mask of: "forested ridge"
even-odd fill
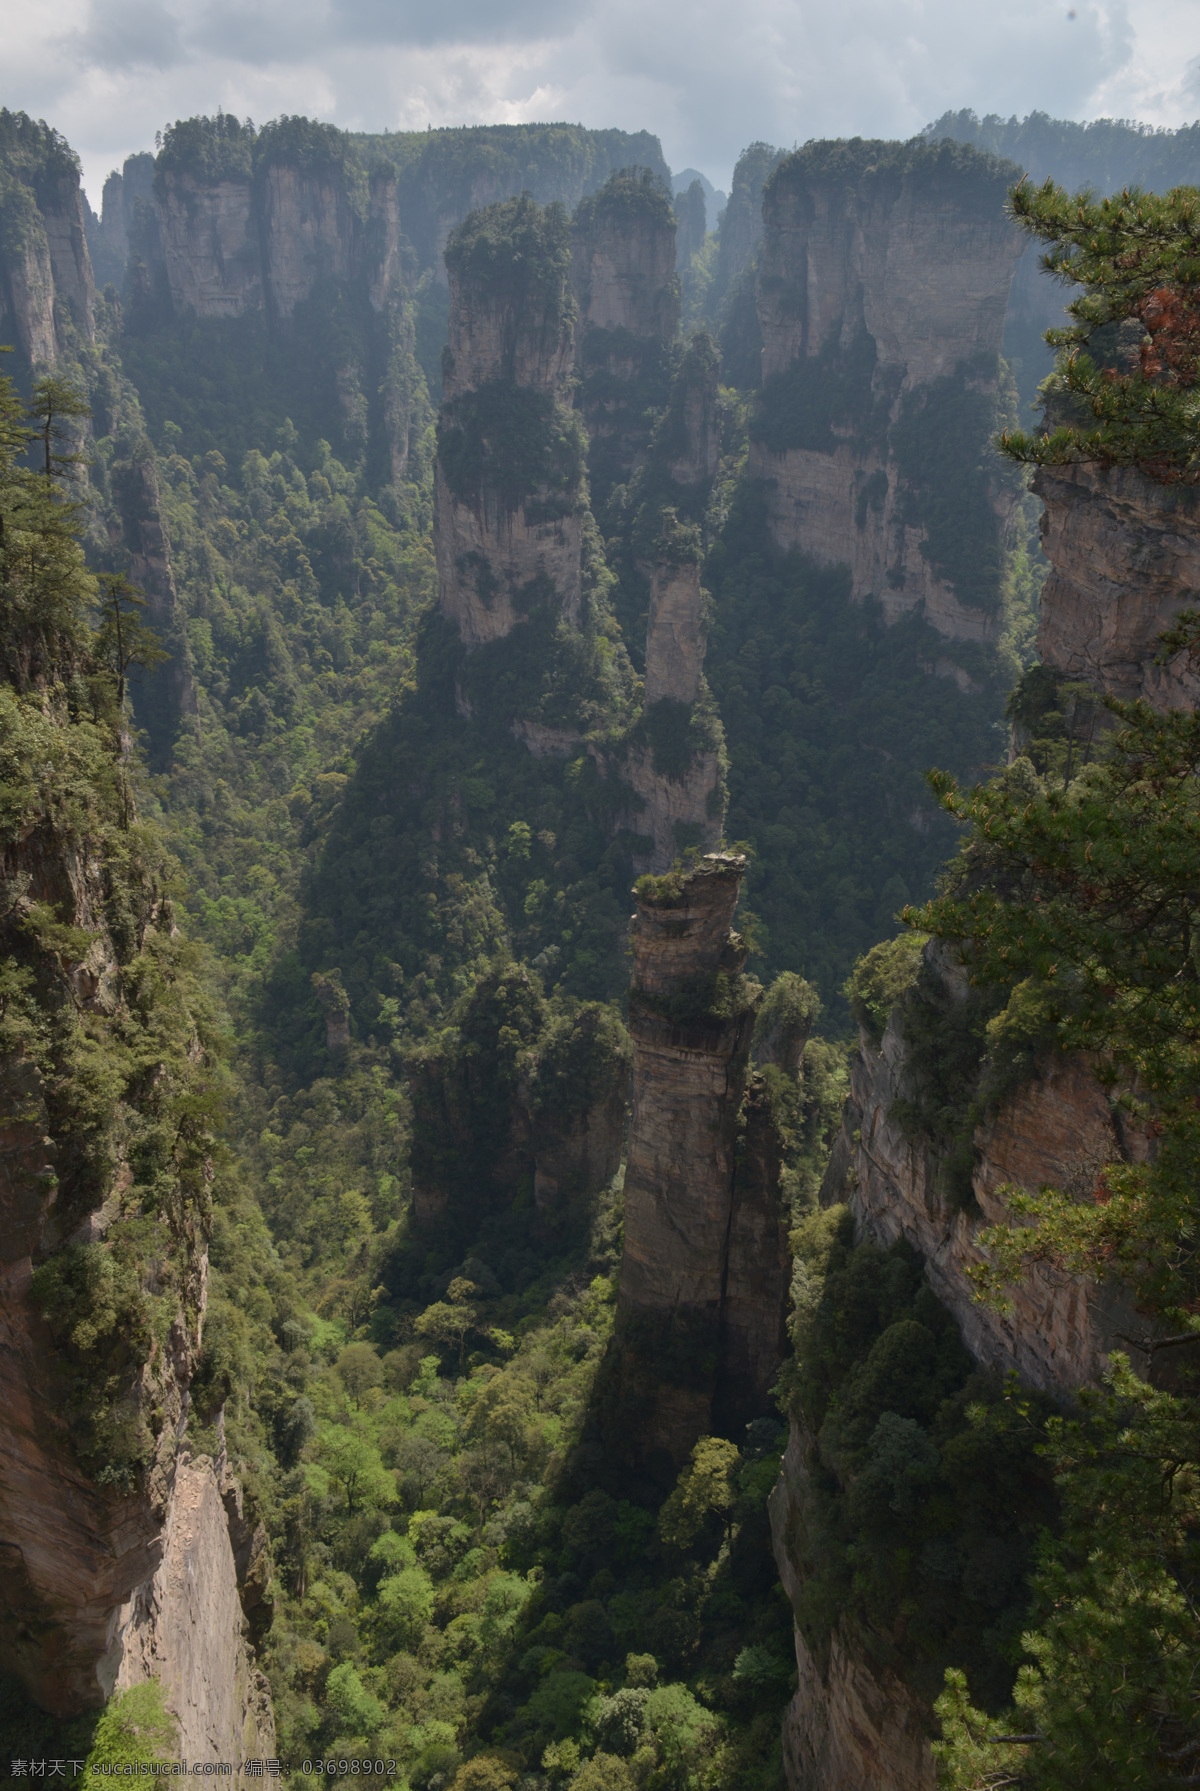
[[[271,1593],[254,1618],[285,1757],[386,1756],[413,1791],[488,1791],[558,1784],[585,1791],[781,1785],[780,1716],[795,1683],[790,1614],[771,1555],[766,1506],[793,1413],[802,1410],[816,1447],[805,1635],[821,1650],[841,1615],[932,1704],[939,1691],[948,1784],[995,1785],[994,1738],[1034,1727],[1065,1740],[1021,1743],[1014,1783],[1046,1788],[1104,1770],[1183,1784],[1196,1750],[1185,1695],[1194,1656],[1194,1412],[1189,1391],[1145,1387],[1123,1369],[1071,1419],[976,1370],[908,1249],[854,1248],[844,1212],[815,1206],[847,1090],[847,1014],[879,1035],[897,998],[920,1034],[916,952],[862,953],[908,919],[963,946],[984,990],[965,1015],[960,1081],[932,1084],[912,1131],[969,1163],[979,1062],[1012,1078],[1048,1039],[1119,1054],[1155,1091],[1170,1144],[1148,1182],[1114,1183],[1098,1239],[1045,1198],[1053,1260],[1145,1271],[1144,1298],[1182,1332],[1194,1328],[1187,998],[1161,992],[1190,979],[1192,745],[1186,726],[1128,713],[1072,782],[1072,719],[1041,708],[1028,780],[1009,772],[971,798],[944,776],[942,818],[922,778],[935,765],[970,786],[1005,759],[1002,695],[1028,662],[1037,580],[1028,501],[988,577],[1005,626],[962,681],[933,674],[933,630],[846,603],[844,575],[772,546],[745,454],[779,397],[753,391],[744,269],[722,284],[717,239],[692,273],[724,352],[718,475],[696,514],[666,474],[674,420],[659,376],[644,463],[585,522],[586,627],[571,634],[547,610],[469,658],[436,608],[431,519],[443,298],[425,272],[385,318],[348,290],[316,290],[292,318],[286,353],[263,317],[181,320],[148,288],[99,295],[95,343],[64,321],[59,371],[88,475],[64,459],[52,482],[79,500],[46,513],[69,564],[71,646],[25,690],[28,643],[8,612],[3,643],[13,746],[6,788],[21,792],[28,730],[70,787],[36,795],[61,838],[93,807],[130,1003],[126,1037],[95,1040],[101,1103],[157,1060],[179,1068],[127,1125],[136,1172],[126,1230],[110,1234],[104,1278],[58,1249],[37,1270],[48,1314],[75,1376],[81,1466],[113,1477],[142,1471],[146,1438],[100,1422],[120,1391],[108,1333],[153,1334],[135,1287],[156,1200],[174,1225],[173,1176],[210,1228],[208,1311],[192,1388],[190,1447],[229,1454],[272,1541]],[[517,1117],[567,1119],[629,1074],[624,944],[635,853],[588,742],[635,732],[646,596],[638,532],[668,499],[712,594],[707,676],[728,752],[728,837],[748,842],[751,970],[803,973],[825,1014],[794,1082],[770,1082],[785,1142],[798,1294],[778,1410],[736,1439],[704,1437],[674,1485],[617,1477],[596,1440],[620,1256],[621,1184],[550,1214],[498,1167]],[[164,698],[164,668],[115,665],[103,597],[130,558],[122,495],[137,467],[152,467],[176,597],[164,638],[191,696]],[[1126,822],[1146,840],[1147,878],[1167,829],[1179,922],[1140,969],[1136,941],[1078,935],[1098,827],[1116,859]],[[41,985],[71,946],[42,909],[20,910],[4,1022],[23,1050],[63,1054]],[[1112,1693],[1111,1737],[1134,1725],[1140,1749],[1097,1757],[1062,1714],[1092,1674]],[[250,160],[265,134],[195,121],[168,134],[163,171],[219,152]],[[439,133],[381,145],[414,193],[439,157],[457,178],[479,145]],[[586,744],[535,758],[511,729],[533,700],[540,719]],[[197,1141],[165,1164],[158,1103],[183,1102]],[[987,897],[995,866],[1003,890],[1055,884],[1031,961],[1031,895]],[[706,334],[668,351],[676,392],[715,348]],[[618,148],[568,135],[537,152],[597,165]],[[939,553],[968,555],[972,516],[935,517]],[[11,396],[12,468],[47,402],[44,386],[25,421]],[[403,464],[388,451],[385,411],[402,397],[409,423]],[[418,1223],[413,1182],[451,1188],[447,1211]],[[1071,1000],[1029,994],[1072,951]],[[123,734],[116,682],[128,669],[141,749]],[[34,1718],[6,1689],[14,1755]],[[533,156],[524,138],[495,132],[487,156]],[[837,393],[838,419],[868,423],[860,393]],[[664,733],[651,744],[664,763],[695,748]],[[965,827],[967,841],[937,896],[934,881]],[[970,424],[972,446],[1012,411]],[[918,419],[904,447],[924,465]]]

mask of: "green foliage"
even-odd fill
[[[901,934],[893,940],[875,945],[856,963],[844,989],[853,1019],[876,1047],[880,1044],[892,1009],[916,978],[920,960],[928,936],[910,931]]]
[[[924,529],[922,551],[938,575],[951,583],[960,602],[996,615],[1002,604],[1005,550],[1004,527],[995,502],[1004,472],[991,446],[995,433],[1016,420],[1015,390],[1006,369],[982,362],[960,365],[955,372],[905,396],[889,437],[896,465],[904,486],[905,519]]]
[[[945,894],[920,913],[921,924],[958,946],[975,981],[1016,1019],[1030,1009],[1029,982],[1037,993],[1035,1024],[1060,1050],[1098,1051],[1110,1067],[1104,1072],[1116,1103],[1160,1135],[1152,1163],[1116,1165],[1104,1172],[1103,1199],[1081,1203],[1065,1191],[1032,1195],[1018,1209],[1039,1221],[1036,1232],[1002,1230],[989,1238],[1006,1275],[1030,1252],[1075,1269],[1121,1267],[1150,1307],[1187,1323],[1195,1288],[1194,1209],[1196,1126],[1191,1096],[1200,984],[1191,949],[1192,892],[1195,884],[1196,720],[1189,711],[1158,714],[1142,705],[1112,705],[1118,724],[1094,762],[1066,788],[1008,776],[966,794],[949,777],[936,780],[944,803],[972,828]]]
[[[885,439],[893,392],[875,382],[877,351],[874,337],[863,329],[845,348],[834,337],[814,355],[801,355],[785,372],[773,374],[763,386],[751,423],[751,436],[775,454],[797,449],[831,452],[839,439],[850,438],[863,448]]]
[[[1048,1449],[1064,1499],[1062,1529],[1042,1543],[1033,1587],[1036,1624],[1022,1639],[1031,1661],[1018,1675],[1011,1711],[993,1720],[974,1707],[962,1675],[949,1673],[937,1707],[943,1739],[935,1745],[940,1781],[959,1791],[1007,1783],[1034,1791],[1060,1791],[1077,1784],[1178,1784],[1200,1745],[1193,1676],[1200,1639],[1195,1597],[1200,1567],[1200,1505],[1194,1405],[1137,1379],[1118,1355],[1102,1389],[1084,1391],[1077,1416],[1050,1422]]]
[[[853,1246],[853,1223],[843,1208],[813,1213],[793,1235],[797,1266],[794,1292],[796,1367],[792,1389],[812,1440],[796,1529],[787,1542],[803,1572],[798,1619],[810,1645],[823,1653],[834,1622],[851,1622],[881,1664],[899,1668],[918,1694],[931,1700],[948,1664],[967,1670],[976,1699],[989,1710],[1001,1707],[1010,1695],[1029,1598],[1026,1581],[1039,1532],[1054,1514],[1050,1477],[1037,1455],[1049,1406],[979,1373],[924,1277],[922,1261],[905,1242],[884,1251],[869,1243]]]
[[[220,113],[215,118],[200,116],[178,121],[167,127],[155,163],[155,187],[162,192],[167,174],[189,175],[206,183],[249,178],[252,174],[257,133],[249,119],[243,124],[235,115]]]
[[[574,320],[575,306],[570,289],[570,225],[564,206],[554,202],[542,208],[527,194],[470,212],[448,239],[444,256],[447,270],[457,282],[465,300],[488,308],[499,304],[512,309],[514,324],[503,346],[510,357],[514,354],[519,329],[531,320],[552,339]],[[503,367],[501,377],[512,378],[512,364]]]
[[[732,1478],[741,1462],[737,1449],[722,1438],[702,1437],[693,1448],[689,1466],[682,1473],[659,1513],[658,1528],[660,1536],[670,1547],[688,1550],[713,1518],[719,1520],[723,1526],[736,1501],[736,1489]]]
[[[166,1708],[162,1686],[157,1679],[151,1679],[117,1694],[100,1716],[86,1764],[90,1770],[138,1767],[169,1761],[178,1756],[178,1722]]]
[[[1194,172],[1200,147],[1200,127],[1193,123],[1174,129],[1109,118],[1080,121],[1058,120],[1041,111],[1032,111],[1023,119],[989,114],[981,118],[967,109],[943,114],[924,134],[930,138],[953,137],[1018,164],[1039,182],[1051,174],[1074,190],[1112,192],[1132,184],[1155,193],[1186,183]]]
[[[753,1053],[756,1063],[776,1065],[787,1074],[794,1075],[799,1068],[806,1043],[821,1014],[822,1006],[815,988],[795,972],[785,972],[774,979],[758,1011],[753,1038]]]
[[[1064,408],[1067,417],[1041,434],[1005,430],[999,444],[1016,461],[1038,465],[1069,464],[1080,460],[1131,467],[1164,484],[1195,483],[1200,476],[1197,377],[1200,370],[1200,261],[1195,250],[1200,223],[1200,193],[1195,186],[1176,187],[1162,196],[1127,188],[1117,197],[1096,201],[1086,191],[1073,197],[1048,178],[1039,189],[1023,183],[1011,193],[1013,215],[1030,233],[1051,245],[1042,258],[1044,267],[1061,280],[1083,290],[1066,305],[1073,322],[1046,335],[1061,351],[1047,391],[1049,422]]]
[[[664,180],[669,176],[658,139],[649,133],[586,129],[576,124],[491,125],[424,131],[353,135],[352,140],[363,157],[388,161],[396,169],[400,216],[422,266],[432,267],[439,253],[446,214],[464,216],[476,206],[478,192],[528,193],[543,207],[555,200],[570,208],[618,169],[647,168]]]
[[[515,385],[507,379],[494,379],[460,397],[444,412],[438,428],[438,454],[449,488],[465,502],[481,503],[486,493],[495,493],[508,511],[522,504],[530,523],[573,514],[580,506],[586,456],[586,437],[578,415],[559,406],[550,393]]]
[[[836,1028],[846,1020],[839,994],[855,959],[893,926],[898,912],[920,887],[929,888],[954,839],[930,808],[923,773],[930,764],[965,762],[983,769],[997,754],[1004,658],[981,649],[970,670],[983,689],[966,695],[952,678],[931,677],[926,669],[944,652],[944,644],[915,617],[885,628],[873,606],[849,604],[845,571],[817,567],[770,549],[760,493],[742,491],[706,564],[705,582],[715,597],[706,671],[723,720],[729,756],[728,834],[753,847],[745,897],[764,927],[757,962],[770,972],[800,967],[818,989]]]
[[[647,222],[657,224],[664,229],[674,231],[675,214],[668,186],[655,169],[648,167],[626,167],[615,172],[594,192],[582,198],[574,214],[575,227],[580,232],[594,235],[604,228],[628,229]]]
[[[764,183],[764,208],[775,206],[784,198],[807,195],[809,181],[826,186],[835,182],[860,194],[869,205],[875,196],[895,202],[906,180],[913,189],[932,191],[970,216],[1000,212],[1014,173],[1013,165],[966,144],[944,139],[933,143],[916,137],[906,142],[855,138],[811,142],[782,159]]]

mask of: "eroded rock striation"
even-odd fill
[[[764,1143],[754,1092],[745,1123],[742,1112],[754,1015],[762,990],[743,974],[747,949],[730,927],[746,862],[735,854],[710,854],[688,871],[639,885],[631,936],[633,960],[630,1007],[634,1060],[633,1116],[625,1180],[625,1234],[618,1295],[619,1409],[624,1451],[652,1468],[678,1469],[698,1437],[719,1425],[733,1435],[759,1412],[782,1352],[782,1323],[788,1273],[786,1233],[778,1199],[777,1163]],[[759,1142],[740,1152],[742,1124]]]
[[[1032,488],[1043,501],[1042,544],[1051,568],[1040,598],[1038,641],[1040,658],[1070,679],[1089,682],[1122,699],[1143,698],[1159,708],[1194,707],[1200,695],[1200,682],[1184,651],[1159,664],[1159,637],[1193,600],[1200,583],[1200,499],[1192,488],[1158,484],[1132,469],[1077,465],[1038,470]]]
[[[852,599],[877,598],[889,623],[917,610],[948,639],[991,639],[999,616],[1001,541],[1013,495],[1002,479],[963,461],[963,441],[977,443],[981,461],[997,419],[999,360],[1007,298],[1021,242],[1002,205],[1015,169],[957,146],[855,142],[811,145],[785,159],[766,183],[758,285],[764,393],[752,432],[752,468],[767,483],[771,532],[780,545],[850,569]],[[950,499],[957,511],[955,543],[939,520],[939,506]]]
[[[400,295],[399,219],[395,172],[382,168],[369,176],[341,132],[303,120],[284,120],[257,135],[234,119],[194,120],[175,127],[157,160],[154,185],[162,252],[171,300],[176,310],[212,317],[233,317],[264,309],[285,321],[319,284],[363,290],[377,311]]]

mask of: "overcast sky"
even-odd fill
[[[1060,117],[1120,116],[1173,125],[1200,117],[1200,0],[779,0],[398,0],[54,0],[0,0],[5,35],[0,102],[45,118],[81,153],[89,194],[98,206],[104,175],[130,151],[152,147],[155,131],[177,117],[223,108],[261,123],[283,112],[304,113],[350,127],[373,129],[557,119],[656,131],[672,167],[697,166],[724,189],[740,148],[758,138],[784,146],[827,135],[909,135],[949,107],[1022,114],[1038,107]]]

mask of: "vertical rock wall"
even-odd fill
[[[634,571],[648,586],[643,723],[628,752],[621,774],[640,801],[626,819],[631,832],[646,842],[636,856],[653,870],[665,870],[685,846],[715,847],[720,841],[724,819],[722,733],[703,678],[707,631],[706,598],[701,585],[703,538],[702,519],[719,460],[718,388],[719,360],[711,340],[702,331],[691,342],[673,378],[667,405],[656,424],[644,470],[633,490],[643,498],[634,527],[634,548],[649,535],[645,556],[634,559]],[[674,735],[684,742],[684,751],[667,752],[663,743]]]
[[[853,598],[877,597],[889,622],[919,608],[943,636],[978,641],[993,637],[998,619],[998,588],[985,600],[969,583],[974,573],[951,571],[931,537],[922,488],[925,471],[902,452],[904,435],[941,412],[970,413],[972,397],[995,395],[1006,305],[1021,241],[1002,207],[1014,169],[960,148],[856,142],[812,145],[784,160],[765,186],[757,309],[762,336],[763,403],[751,451],[751,468],[768,483],[770,524],[778,544],[851,569]],[[984,502],[996,512],[991,525],[983,514],[977,559],[995,550],[1012,500],[999,478],[983,472],[990,424],[975,422]]]
[[[83,203],[77,159],[57,134],[21,113],[4,113],[0,123],[0,337],[15,345],[33,366],[46,366],[63,350],[62,329],[72,327],[89,343],[93,338],[95,286],[85,236]]]
[[[62,1153],[54,1141],[62,1118],[62,1089],[47,1094],[35,1065],[14,1051],[0,1067],[0,1566],[0,1665],[20,1678],[31,1698],[54,1715],[64,1716],[101,1705],[114,1689],[154,1672],[162,1678],[193,1758],[234,1760],[270,1750],[273,1733],[266,1691],[244,1640],[237,1560],[261,1607],[264,1543],[228,1515],[211,1462],[189,1464],[184,1440],[189,1396],[206,1298],[207,1256],[201,1221],[185,1216],[166,1243],[180,1302],[164,1342],[156,1342],[113,1413],[146,1436],[150,1453],[133,1486],[83,1471],[65,1415],[72,1372],[33,1295],[34,1266],[70,1247],[97,1246],[121,1218],[134,1174],[115,1139],[112,1171],[101,1178],[77,1162],[78,1138],[68,1130]],[[0,870],[20,902],[46,904],[91,942],[71,978],[73,998],[103,1039],[115,1013],[118,958],[105,921],[107,893],[101,864],[43,823],[6,845]]]

